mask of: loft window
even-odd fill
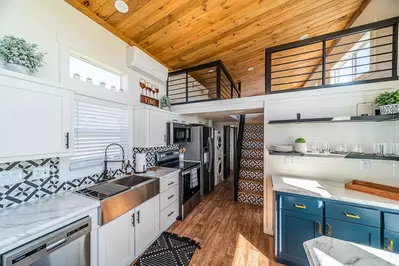
[[[371,69],[370,62],[371,64],[370,57],[371,53],[370,44],[370,32],[365,33],[361,39],[351,48],[349,52],[344,55],[332,68],[330,72],[331,81],[329,82],[332,84],[344,83],[353,81],[359,78],[363,75],[368,73]]]
[[[74,152],[69,165],[70,170],[80,169],[88,167],[101,166],[104,161],[104,154],[106,146],[112,143],[119,143],[127,152],[128,148],[128,114],[127,107],[123,105],[102,101],[80,96],[74,103]],[[120,149],[117,146],[108,148],[108,159],[121,160],[122,158]]]
[[[91,83],[97,86],[101,86],[108,89],[114,89],[119,92],[121,88],[121,74],[114,70],[102,64],[91,59],[81,55],[76,52],[72,52],[70,56],[70,77],[72,78],[79,79],[84,82]]]

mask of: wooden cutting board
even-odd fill
[[[399,187],[389,186],[375,183],[357,180],[354,180],[350,182],[345,184],[345,188],[362,192],[390,199],[399,201]]]

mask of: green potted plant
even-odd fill
[[[307,151],[307,146],[306,142],[304,138],[298,138],[295,140],[295,144],[294,148],[296,152],[302,153],[306,153]]]
[[[43,66],[44,62],[44,56],[47,54],[38,51],[38,45],[29,43],[22,38],[7,35],[2,39],[0,41],[0,56],[4,61],[5,67],[10,70],[26,74],[32,74],[38,71],[39,68]]]
[[[380,111],[381,115],[391,114],[395,114],[399,113],[399,90],[397,90],[393,92],[386,92],[379,94],[375,100],[375,104],[380,107]]]
[[[170,97],[169,97],[165,95],[161,97],[160,102],[160,107],[165,110],[170,110],[171,102],[171,101]]]

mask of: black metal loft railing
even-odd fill
[[[167,84],[167,94],[171,99],[172,105],[184,104],[189,103],[238,98],[241,98],[241,91],[240,84],[236,85],[221,60],[217,61],[180,70],[169,73]]]
[[[238,201],[239,179],[240,168],[241,158],[242,145],[243,141],[245,122],[245,113],[244,115],[240,115],[238,134],[236,142],[236,147],[234,153],[234,184],[233,188],[234,194],[234,201]]]
[[[340,86],[364,83],[378,82],[398,79],[398,29],[399,17],[381,21],[295,42],[265,49],[265,68],[266,72],[265,79],[265,90],[266,94]]]

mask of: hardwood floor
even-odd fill
[[[282,265],[274,262],[273,258],[274,254],[273,238],[263,233],[263,207],[233,202],[233,191],[232,176],[226,181],[222,181],[210,195],[209,194],[185,221],[178,221],[167,231],[183,236],[189,237],[199,242],[202,249],[196,251],[190,265],[191,266],[207,265],[211,266],[245,266],[243,265],[253,266]]]

